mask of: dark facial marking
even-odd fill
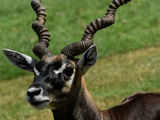
[[[64,69],[63,73],[68,76],[70,77],[73,73],[73,68],[71,67],[66,67],[68,68]]]
[[[73,74],[73,71],[74,67],[72,63],[68,61],[67,62],[66,68],[63,70],[63,74],[64,74],[69,77]]]
[[[56,70],[58,70],[62,65],[62,61],[60,60],[58,61],[57,61],[50,65]]]
[[[57,89],[61,89],[64,85],[64,80],[57,80],[53,83],[55,84],[54,88]]]
[[[52,75],[50,75],[49,80],[49,81],[55,90],[56,89],[61,89],[64,85],[64,81],[65,83],[64,77],[62,73],[56,74],[52,73]]]
[[[38,62],[35,66],[36,68],[39,72],[43,70],[42,69],[45,64],[43,61]]]
[[[56,61],[54,58],[54,60],[49,62],[41,61],[36,64],[36,66],[35,66],[38,71],[42,73],[41,74],[39,77],[42,77],[43,79],[42,83],[44,80],[46,83],[51,85],[53,87],[50,89],[60,89],[58,90],[62,89],[65,83],[65,81],[71,80],[70,79],[70,78],[72,75],[74,71],[74,66],[72,62],[68,60],[65,60],[65,58],[62,62],[62,59],[58,59],[57,57]],[[55,71],[60,69],[64,63],[65,65],[66,63],[66,67],[62,72],[58,73],[55,73]]]

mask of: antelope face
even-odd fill
[[[94,64],[95,64],[97,56],[96,46],[92,45],[88,50],[86,50],[79,61],[75,62],[72,60],[67,58],[65,55],[61,54],[58,56],[54,56],[48,57],[50,56],[45,56],[38,62],[34,59],[31,57],[15,51],[7,49],[4,50],[4,53],[13,64],[22,69],[24,69],[30,71],[34,73],[34,78],[33,82],[29,87],[26,94],[27,98],[27,101],[33,106],[37,108],[46,108],[57,109],[64,106],[64,105],[68,103],[72,95],[72,88],[75,87],[73,83],[76,81],[75,77],[77,73],[77,71],[80,71],[82,75],[83,74]]]
[[[39,108],[50,107],[53,109],[66,102],[67,102],[67,99],[71,90],[72,84],[74,80],[75,72],[75,66],[74,62],[68,59],[63,55],[59,55],[61,56],[48,57],[41,61],[36,63],[33,68],[33,71],[35,75],[33,83],[29,88],[27,92],[27,99],[30,104],[34,106]]]

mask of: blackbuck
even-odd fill
[[[141,93],[133,95],[127,98],[119,105],[107,110],[99,110],[95,104],[90,94],[87,89],[83,76],[87,71],[90,67],[96,63],[97,53],[96,45],[93,43],[93,39],[94,35],[97,31],[107,27],[113,24],[115,20],[115,14],[117,9],[121,6],[125,4],[131,0],[113,0],[110,5],[104,17],[97,19],[89,24],[86,28],[83,36],[80,42],[76,42],[68,45],[62,49],[60,55],[53,55],[48,49],[50,39],[50,35],[47,28],[45,26],[46,18],[46,14],[45,9],[42,5],[39,0],[32,0],[31,5],[37,16],[36,20],[32,24],[33,29],[37,34],[39,39],[38,43],[34,46],[33,50],[34,54],[40,58],[40,62],[27,55],[8,49],[4,49],[4,53],[13,64],[22,69],[30,71],[34,73],[34,81],[30,86],[27,91],[27,101],[33,106],[40,109],[44,108],[48,108],[52,110],[54,118],[54,120],[160,120],[160,94],[152,93]],[[75,57],[82,54],[80,59]]]

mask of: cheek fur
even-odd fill
[[[40,74],[40,73],[35,66],[33,69],[35,74],[37,75],[35,76],[39,76]]]
[[[67,81],[66,81],[65,85],[62,90],[62,92],[66,92],[65,93],[69,92],[72,86],[74,80],[75,74],[75,72],[73,72],[73,73],[69,80]]]

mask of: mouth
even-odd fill
[[[44,100],[46,101],[29,101],[30,104],[34,107],[40,109],[47,108],[49,104],[49,100]]]
[[[30,101],[30,104],[34,106],[38,106],[45,103],[49,103],[49,101],[47,100],[43,101]]]
[[[37,99],[32,98],[32,99],[27,97],[27,101],[34,107],[40,109],[47,108],[50,102],[49,99],[43,99],[45,100],[39,99],[41,100]]]

